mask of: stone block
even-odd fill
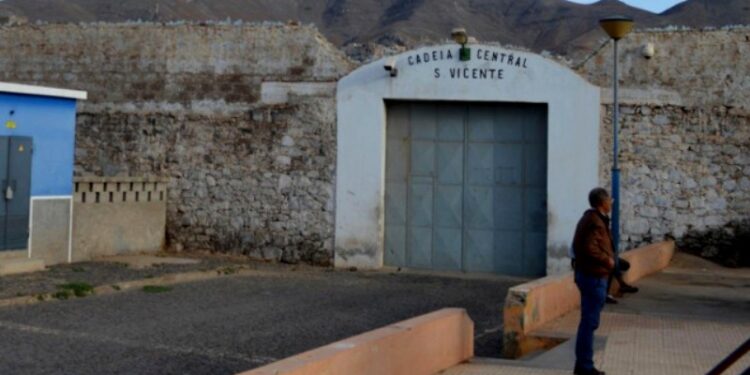
[[[625,232],[632,234],[639,235],[647,234],[649,229],[649,225],[647,220],[642,218],[630,218],[626,220],[625,219],[624,224]]]
[[[668,117],[664,115],[658,115],[654,117],[652,121],[655,125],[660,126],[664,126],[670,124],[670,121]]]
[[[276,157],[275,162],[277,166],[282,167],[287,167],[291,165],[291,158],[288,156],[282,155],[280,155]]]
[[[711,210],[722,211],[726,209],[727,207],[727,202],[725,198],[719,197],[711,201],[709,201],[708,206]]]
[[[700,185],[703,187],[715,187],[717,184],[717,179],[712,176],[708,176],[706,177],[705,177],[700,180]]]
[[[278,190],[281,191],[287,191],[292,185],[292,178],[287,175],[282,175],[279,177]]]
[[[681,225],[674,228],[676,229],[673,230],[673,234],[676,238],[680,238],[684,236],[688,231],[688,228],[685,226]]]
[[[688,177],[684,182],[684,184],[685,188],[690,189],[694,189],[698,187],[698,185],[696,181],[692,178]]]
[[[713,216],[709,216],[704,219],[705,226],[712,227],[718,227],[723,225],[727,222],[727,218],[722,216],[714,215]]]
[[[287,135],[285,135],[282,139],[281,144],[286,147],[290,147],[295,145],[294,139],[291,137]]]
[[[659,209],[657,207],[649,206],[645,206],[640,208],[640,215],[644,217],[651,218],[655,218],[659,217],[660,213]]]
[[[694,209],[698,209],[706,207],[705,206],[705,202],[703,198],[701,197],[693,197],[689,199],[690,207],[690,208]]]
[[[283,104],[289,102],[290,95],[315,96],[333,96],[335,91],[336,86],[336,82],[263,82],[261,86],[261,102],[268,105]]]

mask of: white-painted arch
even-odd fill
[[[598,182],[600,103],[600,90],[566,67],[536,54],[483,45],[472,45],[472,60],[465,62],[459,61],[457,45],[444,45],[423,48],[380,60],[361,67],[342,79],[337,86],[337,143],[335,263],[337,267],[379,268],[383,266],[386,126],[385,100],[544,103],[548,104],[548,254],[547,273],[557,273],[568,267],[566,256],[576,222],[587,205],[587,194]],[[383,67],[393,61],[399,73],[393,78]],[[462,78],[451,78],[451,69],[460,69]],[[502,79],[497,78],[497,69],[502,69]],[[496,73],[489,79],[492,68]]]

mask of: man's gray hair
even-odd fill
[[[609,193],[605,188],[597,187],[590,191],[588,199],[591,207],[594,208],[600,207],[606,199],[610,197]]]

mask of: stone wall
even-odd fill
[[[750,65],[746,62],[750,54],[750,26],[712,30],[657,30],[633,33],[620,41],[620,83],[626,88],[642,90],[644,96],[654,102],[663,101],[675,101],[685,106],[695,106],[710,107],[721,105],[729,107],[750,107]],[[612,86],[612,47],[610,43],[580,68],[581,73],[594,84],[607,88]],[[643,46],[650,42],[655,46],[655,55],[649,59],[643,58],[641,51]]]
[[[653,31],[634,34],[621,41],[621,77],[621,141],[622,198],[622,247],[629,248],[668,237],[693,241],[702,237],[698,234],[725,227],[750,218],[750,65],[746,62],[750,55],[750,27],[710,31]],[[612,91],[606,88],[603,93],[601,152],[600,178],[604,186],[609,186],[612,155]],[[611,86],[612,54],[609,46],[581,68],[581,73],[593,82],[603,87]],[[655,43],[656,55],[650,59],[642,58],[641,47],[648,42]],[[678,242],[684,248],[708,245]]]
[[[49,85],[89,91],[89,99],[84,106],[98,108],[111,103],[127,104],[127,108],[141,108],[182,109],[176,104],[206,111],[243,111],[246,104],[259,101],[262,81],[333,81],[349,70],[349,63],[341,52],[327,42],[313,27],[276,25],[192,24],[111,24],[65,25],[0,26],[0,80]]]
[[[0,80],[88,90],[90,100],[80,104],[77,128],[76,174],[82,176],[146,176],[168,179],[167,226],[167,245],[178,251],[185,248],[247,253],[259,257],[293,262],[304,260],[325,265],[332,257],[335,145],[335,81],[353,68],[351,62],[312,27],[291,25],[105,24],[99,25],[57,25],[0,27]]]
[[[355,66],[312,27],[274,24],[91,24],[0,26],[0,80],[87,90],[91,98],[79,106],[76,160],[77,176],[143,176],[169,179],[167,210],[167,243],[172,249],[195,248],[242,252],[265,258],[326,263],[332,259],[336,135],[335,82]],[[748,221],[750,193],[750,28],[740,27],[713,31],[669,30],[633,33],[621,42],[623,214],[623,246],[629,248],[670,236],[694,242],[700,233]],[[611,86],[612,52],[608,45],[577,69],[585,77],[603,89],[600,178],[602,185],[608,186],[611,157]],[[645,60],[639,51],[646,42],[655,43],[656,56]]]

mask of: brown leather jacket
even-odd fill
[[[584,213],[577,226],[574,238],[573,245],[575,256],[575,267],[577,271],[593,276],[600,277],[606,277],[612,272],[613,267],[609,260],[614,260],[613,243],[609,226],[609,218],[593,209],[589,209]]]

